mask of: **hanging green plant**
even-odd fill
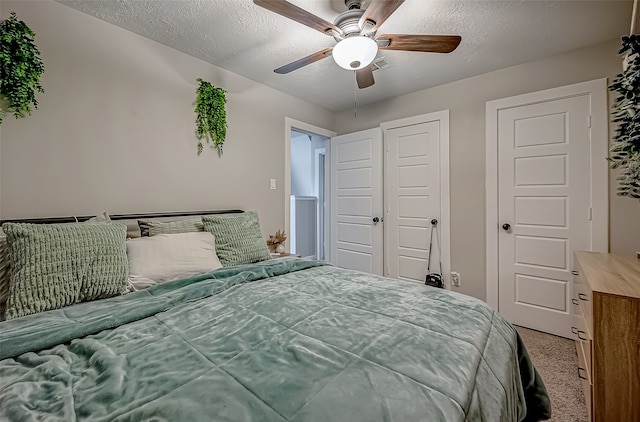
[[[195,111],[197,115],[196,122],[196,134],[198,141],[198,156],[203,152],[203,139],[210,143],[212,148],[217,148],[220,157],[223,152],[222,147],[226,137],[227,126],[226,119],[226,91],[220,88],[215,87],[210,83],[199,78],[196,80],[201,83],[197,90],[197,98]]]
[[[619,184],[617,195],[640,199],[640,35],[632,35],[628,37],[622,37],[622,47],[618,54],[628,54],[626,70],[619,74],[609,87],[610,91],[615,91],[619,94],[614,103],[613,122],[618,124],[610,151],[609,161],[612,169],[621,168],[622,172],[618,178]]]
[[[44,71],[44,66],[40,56],[40,52],[34,43],[35,33],[22,21],[18,20],[16,15],[13,11],[8,18],[0,23],[0,99],[0,125],[7,111],[12,112],[17,119],[31,113],[31,107],[37,108],[36,92],[45,92],[40,84],[40,78]]]

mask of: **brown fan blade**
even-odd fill
[[[364,25],[367,20],[374,22],[374,26],[373,30],[377,30],[387,19],[405,0],[373,0],[360,19],[359,24],[359,28],[364,28]]]
[[[393,34],[385,34],[378,37],[377,42],[389,40],[389,46],[378,46],[382,50],[396,50],[424,52],[448,53],[454,51],[461,42],[461,36],[431,35],[415,35]]]
[[[368,66],[363,68],[356,71],[356,80],[359,88],[362,89],[372,86],[375,82],[373,74],[373,70],[371,66]]]
[[[327,48],[310,55],[300,59],[274,70],[275,73],[282,74],[286,74],[305,66],[330,56],[329,52],[334,48]]]
[[[288,18],[300,23],[325,34],[331,35],[328,31],[332,30],[342,35],[342,31],[338,27],[311,13],[299,7],[292,4],[285,0],[252,0],[255,4],[266,9]]]

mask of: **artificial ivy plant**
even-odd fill
[[[623,73],[619,74],[609,87],[610,91],[615,91],[619,94],[614,103],[613,122],[618,124],[610,151],[609,159],[611,168],[621,168],[622,172],[618,178],[619,184],[617,195],[640,199],[640,34],[622,38],[622,47],[618,54],[628,54],[627,61],[627,66]]]
[[[44,71],[44,66],[40,56],[40,52],[34,43],[35,33],[22,21],[18,20],[16,15],[13,11],[8,18],[0,23],[0,101],[0,125],[7,111],[12,112],[17,119],[31,113],[31,107],[37,108],[36,92],[45,92],[40,84],[40,78]]]
[[[198,141],[198,156],[203,152],[203,138],[207,143],[212,142],[211,148],[217,148],[220,157],[222,154],[222,147],[226,137],[227,126],[226,119],[226,91],[220,88],[214,86],[210,83],[199,78],[197,80],[200,84],[197,90],[197,98],[195,111],[197,115],[196,122],[196,134]]]

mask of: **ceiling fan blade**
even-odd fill
[[[332,51],[332,48],[327,48],[300,59],[274,70],[275,73],[282,74],[286,74],[305,66],[330,56],[328,53]]]
[[[343,32],[337,27],[331,23],[299,7],[292,4],[285,0],[253,0],[254,3],[259,6],[300,23],[325,34],[331,35],[328,31],[332,30],[340,34]]]
[[[374,22],[374,26],[373,30],[377,30],[386,20],[405,0],[373,0],[360,19],[359,24],[360,28],[364,28],[365,22],[368,20]]]
[[[385,34],[378,37],[377,42],[389,41],[388,46],[378,46],[382,50],[397,50],[423,52],[448,53],[453,51],[457,48],[461,41],[461,36],[433,35],[416,35],[394,34]]]
[[[361,69],[356,70],[356,80],[359,88],[362,89],[372,86],[375,82],[373,74],[373,70],[371,66],[367,66]]]

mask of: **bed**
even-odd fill
[[[0,420],[105,421],[530,421],[549,419],[550,407],[544,384],[533,366],[515,329],[482,301],[445,290],[334,267],[323,262],[284,257],[223,266],[207,272],[152,285],[132,292],[33,313],[0,322]],[[222,258],[224,247],[214,240]]]

